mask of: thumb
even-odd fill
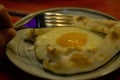
[[[9,15],[6,10],[4,6],[0,4],[0,30],[7,28],[9,28],[13,27],[13,25]]]

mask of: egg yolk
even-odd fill
[[[56,40],[57,44],[58,44],[63,47],[81,47],[85,45],[87,41],[87,39],[86,35],[81,33],[70,32],[65,34],[64,34],[57,38],[57,42]]]

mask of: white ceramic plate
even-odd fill
[[[24,29],[26,30],[21,30],[17,31],[17,35],[16,36],[7,46],[6,53],[8,57],[11,61],[12,62],[18,67],[22,70],[30,74],[40,77],[50,79],[60,80],[58,79],[67,80],[73,80],[77,79],[81,80],[90,79],[98,77],[103,76],[119,68],[120,66],[120,55],[119,53],[111,60],[106,64],[99,68],[93,71],[88,72],[84,73],[81,73],[76,75],[66,76],[56,75],[49,72],[44,71],[44,69],[43,69],[41,64],[40,63],[36,58],[35,53],[34,51],[29,51],[28,48],[33,45],[28,43],[27,43],[23,40],[26,38],[25,33],[28,29]],[[81,8],[74,8],[68,7],[70,8],[58,8],[50,9],[42,11],[37,12],[29,15],[25,17],[16,23],[15,26],[16,27],[23,24],[28,20],[35,16],[36,15],[41,13],[45,11],[51,11],[60,12],[66,14],[80,15],[85,16],[92,17],[92,18],[109,19],[116,20],[116,19],[108,15],[94,10]]]

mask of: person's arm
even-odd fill
[[[4,52],[2,51],[4,46],[12,39],[15,35],[16,34],[14,29],[13,26],[12,21],[11,23],[10,17],[7,12],[4,6],[0,4],[0,53]]]

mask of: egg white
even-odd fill
[[[45,59],[47,53],[47,49],[46,49],[48,44],[49,45],[50,45],[55,48],[63,52],[64,52],[70,47],[63,47],[57,44],[56,39],[57,41],[57,38],[64,34],[71,32],[80,33],[87,35],[87,42],[83,47],[82,45],[81,49],[91,49],[95,48],[103,41],[103,37],[102,37],[99,35],[94,33],[94,32],[79,28],[80,27],[63,27],[65,28],[61,27],[63,28],[54,28],[51,30],[47,32],[40,34],[36,37],[35,43],[35,47],[36,55],[38,59]]]

